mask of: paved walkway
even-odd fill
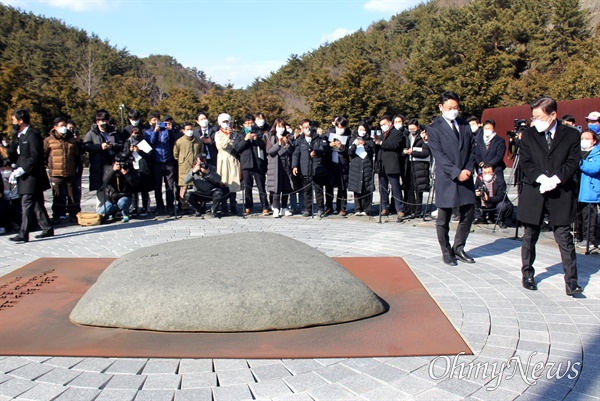
[[[474,350],[474,356],[285,360],[242,360],[140,359],[40,357],[0,357],[0,399],[39,400],[195,400],[409,400],[600,400],[600,256],[578,254],[580,284],[585,287],[583,297],[566,297],[558,250],[546,232],[538,245],[537,276],[539,291],[531,292],[520,287],[520,242],[509,239],[515,229],[492,231],[490,226],[479,227],[470,235],[467,250],[478,263],[447,267],[442,262],[432,223],[397,223],[387,219],[382,225],[365,217],[335,217],[321,219],[294,217],[276,219],[263,217],[210,219],[205,220],[191,217],[138,220],[89,228],[74,226],[59,227],[55,238],[16,245],[1,237],[0,275],[4,275],[40,257],[117,257],[141,247],[193,237],[248,231],[265,231],[281,233],[302,241],[331,256],[402,256]],[[484,373],[485,362],[490,368]]]

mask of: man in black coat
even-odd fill
[[[44,191],[50,188],[50,183],[45,168],[43,142],[40,133],[30,126],[30,116],[28,111],[24,109],[16,109],[11,117],[13,128],[17,131],[19,156],[16,165],[18,166],[8,179],[12,184],[17,183],[18,192],[21,196],[22,214],[22,224],[18,235],[10,238],[10,240],[19,243],[28,242],[30,232],[36,220],[43,232],[35,238],[44,238],[53,236],[54,232],[44,203]]]
[[[429,146],[435,160],[435,183],[436,205],[438,209],[436,224],[437,237],[442,251],[444,263],[453,266],[457,265],[457,259],[467,263],[475,263],[474,259],[467,254],[464,249],[474,216],[475,190],[472,175],[476,167],[473,143],[473,134],[468,124],[464,120],[458,119],[460,97],[455,92],[443,92],[439,106],[442,115],[427,128]],[[453,208],[459,208],[459,222],[456,233],[453,246],[449,242],[449,224]]]
[[[218,128],[210,125],[207,112],[199,111],[196,116],[196,120],[199,126],[194,130],[194,135],[200,139],[204,145],[204,152],[206,155],[207,163],[216,168],[217,156],[217,150],[215,142],[215,134],[218,130]]]
[[[327,180],[326,159],[330,152],[327,138],[316,135],[316,131],[311,125],[311,121],[306,119],[301,122],[301,127],[304,135],[298,138],[292,158],[292,171],[294,176],[301,176],[304,195],[304,209],[303,216],[307,217],[312,215],[313,186],[315,194],[317,206],[317,213],[319,217],[325,217],[324,206],[324,186]]]
[[[522,283],[524,288],[535,291],[537,287],[534,278],[534,263],[536,255],[535,246],[540,234],[540,228],[545,212],[549,215],[550,224],[553,228],[555,240],[559,247],[565,275],[566,294],[573,295],[583,291],[577,282],[576,254],[570,227],[576,216],[576,202],[574,175],[578,169],[580,157],[580,136],[577,130],[557,122],[557,102],[550,97],[542,97],[531,103],[533,127],[526,130],[523,134],[520,147],[520,165],[523,175],[520,187],[518,218],[524,224],[525,230],[522,241]]]

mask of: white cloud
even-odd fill
[[[17,8],[24,8],[28,6],[28,2],[27,1],[19,0],[1,0],[0,3]]]
[[[375,12],[393,15],[417,5],[424,2],[424,0],[369,0],[365,3],[364,8],[368,11]]]
[[[206,76],[215,82],[222,85],[233,84],[235,88],[244,88],[253,83],[255,79],[260,77],[265,78],[272,72],[277,71],[285,62],[285,60],[267,60],[258,62],[246,60],[232,56],[226,56],[219,62],[208,65],[204,64],[206,60],[196,63],[191,63],[191,65],[205,72]]]
[[[345,28],[338,28],[333,32],[328,34],[324,34],[321,38],[321,43],[329,42],[333,42],[345,36],[354,32],[356,32],[354,30],[350,30]]]

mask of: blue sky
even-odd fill
[[[232,0],[177,0],[173,1],[145,0],[0,0],[2,3],[41,15],[60,19],[68,25],[96,34],[120,49],[125,48],[133,55],[145,57],[151,54],[165,54],[175,57],[182,65],[204,71],[209,78],[220,84],[230,83],[239,88],[251,84],[256,77],[265,77],[282,66],[291,54],[302,54],[315,49],[327,41],[333,41],[361,28],[365,29],[373,22],[389,18],[401,11],[418,5],[424,0],[323,0],[266,0],[254,1]]]

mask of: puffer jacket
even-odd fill
[[[584,203],[600,203],[600,144],[597,144],[586,157],[581,160],[580,165],[581,173],[580,189],[578,199],[579,202]]]
[[[69,132],[63,136],[53,129],[44,141],[44,154],[46,165],[49,170],[49,175],[53,177],[72,177],[77,175],[77,168],[81,162],[80,157],[79,144],[80,140],[76,138]]]

